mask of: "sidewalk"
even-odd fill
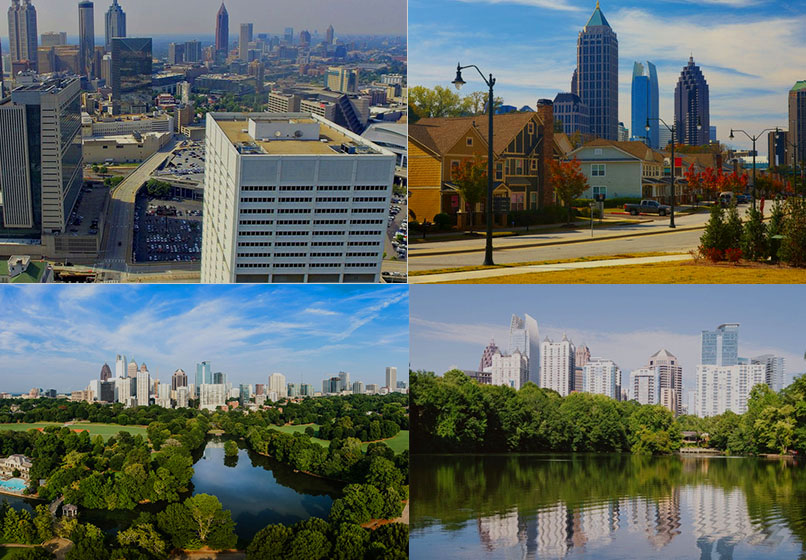
[[[674,262],[691,260],[691,256],[687,254],[677,254],[659,256],[604,260],[597,261],[540,265],[532,265],[459,272],[444,273],[428,275],[422,275],[409,277],[409,284],[449,283],[486,278],[491,278],[533,273],[589,269],[601,267],[606,267]]]

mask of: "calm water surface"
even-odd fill
[[[731,457],[637,457],[629,455],[558,455],[432,456],[412,455],[412,495],[410,557],[414,560],[455,558],[472,560],[561,558],[614,560],[619,559],[675,559],[732,560],[764,558],[770,560],[806,558],[806,465],[789,461]]]

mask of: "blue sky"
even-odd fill
[[[718,127],[718,139],[738,147],[750,145],[746,140],[729,141],[730,128],[743,128],[752,134],[773,126],[787,127],[787,92],[797,80],[806,78],[806,3],[759,0],[603,0],[600,7],[619,38],[619,119],[630,128],[630,92],[633,61],[651,60],[659,67],[660,116],[670,123],[673,117],[674,86],[690,54],[701,67],[710,86],[711,124]],[[538,98],[552,98],[560,91],[570,91],[570,79],[576,64],[576,43],[578,34],[594,10],[595,0],[409,0],[409,84],[432,87],[437,84],[450,87],[457,63],[478,65],[485,74],[492,72],[497,77],[496,93],[509,105],[534,107]],[[468,71],[464,93],[484,88],[479,76]],[[766,143],[760,153],[766,156]]]
[[[618,285],[576,286],[551,285],[517,286],[435,286],[413,285],[411,289],[411,367],[441,373],[455,366],[465,369],[477,369],[483,349],[492,338],[503,351],[507,351],[510,315],[528,313],[537,320],[541,338],[560,339],[565,332],[576,345],[587,344],[593,356],[614,359],[627,379],[630,371],[646,365],[649,356],[664,347],[678,357],[684,369],[684,389],[694,389],[695,367],[699,363],[701,330],[714,330],[721,323],[740,322],[739,355],[748,358],[771,352],[785,357],[787,378],[806,369],[803,357],[806,346],[801,319],[806,315],[806,303],[802,286],[676,286]]]
[[[226,372],[232,383],[265,383],[272,372],[285,373],[289,382],[305,381],[320,389],[322,380],[343,370],[351,373],[351,381],[384,384],[386,366],[397,366],[399,380],[408,380],[408,286],[168,286],[62,285],[14,287],[6,285],[0,291],[0,391],[22,392],[34,386],[62,391],[81,389],[98,376],[104,361],[114,370],[116,353],[147,364],[152,376],[166,381],[178,367],[191,374],[197,362],[211,360],[213,371]]]

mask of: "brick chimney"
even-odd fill
[[[537,113],[543,124],[540,128],[542,139],[538,168],[539,178],[539,207],[543,208],[554,204],[554,193],[548,180],[549,168],[549,163],[553,157],[554,141],[553,142],[554,128],[553,101],[549,99],[539,99],[537,102]]]

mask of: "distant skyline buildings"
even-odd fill
[[[112,4],[109,8],[105,16],[105,48],[106,52],[111,52],[111,39],[117,37],[126,37],[126,15],[122,8],[118,3],[118,0],[113,0]]]
[[[659,119],[659,90],[657,70],[655,65],[648,61],[644,63],[635,61],[633,68],[631,91],[631,139],[645,142],[650,147],[657,150],[660,146],[659,131],[660,124]],[[650,129],[647,133],[646,129],[647,123]]]
[[[680,143],[696,146],[710,144],[710,97],[708,84],[700,67],[695,63],[692,55],[687,64],[683,69],[678,80],[675,91],[674,118],[677,132],[676,141]]]
[[[30,0],[12,0],[11,6],[8,11],[8,33],[10,48],[11,63],[27,61],[33,69],[38,68],[38,58],[37,11]]]
[[[229,50],[229,14],[223,1],[216,15],[215,40],[214,48],[217,55],[226,54]]]
[[[93,65],[95,42],[94,13],[94,2],[85,0],[78,3],[79,43],[79,66],[80,74],[90,79],[94,77],[94,70]]]

